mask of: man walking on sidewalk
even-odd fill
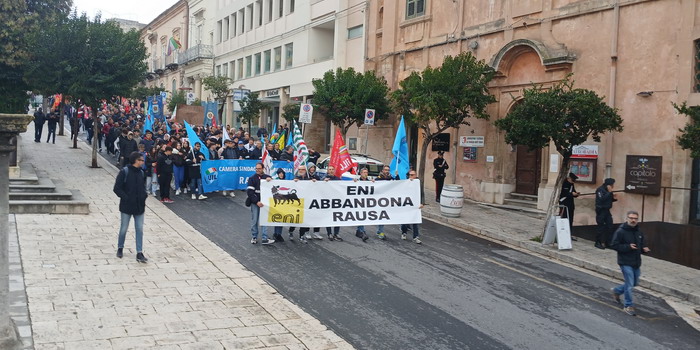
[[[40,141],[41,143],[41,138],[44,124],[46,119],[41,107],[39,107],[37,111],[34,113],[35,135],[35,142],[39,143]]]
[[[156,165],[156,171],[160,190],[161,202],[168,204],[173,202],[170,198],[170,184],[172,180],[173,170],[172,147],[167,146],[164,152],[158,159]]]
[[[606,178],[603,184],[596,191],[595,206],[597,229],[597,233],[595,247],[601,249],[605,249],[604,244],[609,245],[609,236],[613,223],[612,216],[610,210],[612,207],[614,201],[617,201],[616,196],[612,191],[616,179],[610,178]]]
[[[146,263],[148,259],[144,256],[142,247],[143,237],[143,230],[145,206],[147,195],[145,188],[145,178],[142,166],[144,163],[144,157],[138,152],[132,152],[128,157],[129,165],[124,167],[119,173],[115,181],[113,191],[120,199],[119,209],[121,213],[121,223],[118,240],[117,258],[122,258],[124,245],[130,219],[133,215],[135,230],[136,249],[137,253],[136,260],[141,263]]]
[[[623,305],[625,313],[632,316],[636,316],[632,296],[633,287],[637,286],[641,272],[640,268],[641,264],[641,254],[650,252],[650,249],[645,245],[643,233],[638,228],[638,222],[639,214],[635,211],[629,211],[626,216],[626,222],[621,225],[614,233],[612,240],[611,248],[617,251],[618,255],[618,265],[620,266],[624,279],[624,284],[613,289],[615,302],[621,303],[620,295],[624,295],[624,301]]]

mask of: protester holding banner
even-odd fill
[[[402,241],[407,239],[407,232],[410,228],[413,232],[413,242],[417,244],[422,244],[422,242],[419,238],[419,224],[414,223],[412,224],[402,224],[400,227],[402,233],[401,236]],[[411,168],[407,174],[407,178],[411,181],[417,180],[417,174],[415,170]],[[423,204],[421,204],[419,208],[423,208]],[[421,203],[424,201],[421,197]]]
[[[326,230],[329,241],[343,241],[343,239],[339,237],[340,227],[336,226],[337,227],[326,227]],[[332,164],[327,167],[327,174],[324,179],[325,182],[332,181],[336,181],[341,180],[339,177],[335,176],[335,168]]]
[[[252,234],[251,244],[256,244],[258,236],[258,227],[260,216],[260,208],[264,206],[260,199],[260,181],[269,178],[270,176],[264,173],[264,165],[260,162],[255,165],[255,174],[249,177],[247,184],[247,196],[246,205],[249,205],[251,209],[251,236]],[[276,241],[273,239],[268,239],[267,234],[267,226],[261,226],[262,236],[261,244],[266,245],[272,244]]]
[[[275,240],[275,242],[284,242],[284,239],[282,235],[283,227],[281,226],[275,226],[274,228],[274,232],[273,237]],[[286,180],[286,173],[283,168],[278,168],[276,172],[276,179],[279,180]],[[292,237],[290,233],[290,240],[293,240],[293,235]],[[268,178],[267,181],[271,181],[271,178]]]
[[[303,165],[300,165],[297,170],[297,173],[293,181],[300,181],[298,180],[306,181],[310,180],[314,182],[318,180],[318,176],[311,176],[307,171],[307,166]],[[306,234],[311,229],[308,227],[301,227],[299,231],[300,239],[301,242],[306,243],[308,242],[308,238]],[[313,234],[312,238],[319,240],[322,240],[323,238],[320,234],[320,229],[317,227],[313,227]],[[291,240],[292,236],[295,227],[290,227],[289,232]],[[315,165],[311,163],[307,163],[311,166],[315,169]]]
[[[248,151],[247,150],[244,146],[245,142],[241,140],[239,140],[238,143],[238,148],[235,150],[237,151],[238,159],[247,159],[248,155]]]
[[[378,181],[389,181],[394,180],[390,173],[390,166],[388,165],[384,165],[381,172],[377,178],[375,179]],[[382,240],[386,240],[386,236],[384,232],[384,225],[379,224],[381,225],[377,225],[377,237]]]
[[[356,237],[361,238],[365,243],[369,238],[365,231],[365,225],[361,225],[357,227],[356,232]],[[370,181],[374,182],[374,180],[370,180],[368,176],[368,169],[365,167],[360,170],[360,178],[358,179],[354,179],[355,182],[360,181]]]

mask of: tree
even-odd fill
[[[218,114],[223,120],[223,111],[227,98],[230,92],[229,84],[233,82],[230,78],[223,76],[209,76],[202,79],[202,83],[205,87],[208,90],[214,95],[214,99],[219,103]]]
[[[325,73],[322,79],[314,79],[312,83],[314,87],[313,100],[315,108],[341,130],[344,138],[348,129],[353,125],[363,125],[365,109],[375,109],[375,120],[385,119],[390,110],[389,102],[386,97],[389,91],[386,81],[383,77],[377,77],[372,70],[364,73],[356,72],[352,67],[347,69],[338,68],[335,72],[331,70]]]
[[[682,133],[677,138],[677,143],[684,149],[691,151],[691,157],[696,158],[700,158],[700,107],[696,106],[692,106],[690,107],[685,103],[679,106],[674,103],[673,105],[677,112],[690,118],[690,119],[683,129],[678,130]]]
[[[252,92],[243,97],[243,98],[240,102],[241,107],[241,111],[239,115],[241,119],[245,120],[248,125],[248,132],[251,133],[251,125],[253,120],[257,120],[261,111],[269,108],[267,104],[261,101],[258,97],[259,96],[257,92]]]
[[[165,89],[161,87],[157,86],[151,86],[153,87],[145,86],[137,86],[129,92],[128,96],[135,99],[144,100],[149,96],[155,96],[160,95],[161,92],[165,91]]]
[[[569,75],[564,80],[556,84],[550,89],[544,89],[539,85],[535,85],[531,88],[525,89],[522,101],[514,106],[506,117],[495,122],[496,127],[505,131],[505,141],[513,145],[525,145],[531,150],[538,150],[552,143],[563,159],[555,185],[554,193],[550,199],[547,214],[548,218],[552,216],[558,208],[558,202],[561,186],[569,171],[568,164],[572,154],[573,147],[581,144],[591,138],[596,142],[600,142],[602,134],[609,132],[619,132],[623,131],[622,120],[615,108],[609,106],[593,91],[585,89],[575,89]]]
[[[300,105],[301,104],[291,103],[284,106],[283,109],[282,117],[290,123],[294,122],[298,118],[300,109]]]
[[[179,91],[175,93],[174,93],[170,99],[168,101],[167,107],[171,114],[174,110],[176,106],[186,104],[186,96],[184,91]]]
[[[67,16],[72,4],[72,0],[12,0],[0,2],[0,58],[0,111],[12,113],[24,113],[27,99],[27,92],[30,88],[23,79],[26,68],[32,60],[32,53],[33,49],[28,39],[35,33],[41,30],[45,24],[56,22]]]
[[[113,21],[103,22],[99,16],[91,20],[86,14],[78,15],[74,12],[67,20],[44,28],[39,34],[33,37],[34,61],[27,73],[27,80],[34,86],[40,86],[42,90],[65,94],[74,100],[81,99],[83,103],[92,108],[94,121],[94,130],[96,136],[98,132],[98,121],[96,114],[101,99],[127,95],[142,79],[146,71],[146,49],[135,29],[125,33]],[[97,136],[93,140],[92,167],[97,167]],[[56,52],[67,52],[56,59]]]
[[[467,52],[454,57],[447,56],[440,67],[434,68],[428,67],[420,73],[414,72],[407,78],[400,82],[400,89],[393,92],[392,97],[397,111],[404,115],[409,122],[418,126],[424,134],[418,168],[419,178],[424,179],[426,158],[428,146],[436,136],[450,128],[457,128],[461,125],[470,125],[469,119],[473,117],[479,119],[489,119],[486,107],[497,100],[489,93],[487,85],[494,75],[494,70],[483,61],[477,61],[474,56]],[[424,192],[424,181],[421,181],[421,196]]]

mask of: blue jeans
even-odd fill
[[[640,268],[635,268],[631,266],[627,265],[620,265],[621,270],[624,278],[624,284],[614,288],[614,293],[620,295],[624,294],[624,306],[627,307],[633,306],[632,292],[634,287],[638,285],[638,283],[641,272]]]
[[[121,224],[119,233],[118,244],[118,248],[124,248],[125,239],[131,217],[133,216],[134,220],[135,227],[135,231],[136,249],[137,253],[141,253],[143,251],[142,247],[143,241],[144,214],[138,215],[134,215],[123,213],[121,213]]]
[[[365,233],[365,227],[363,224],[362,226],[358,226],[356,230],[359,231],[363,233]]]
[[[413,233],[413,238],[418,238],[419,236],[419,224],[402,224],[400,227],[402,234],[406,234],[409,228],[409,225],[412,229]]]
[[[185,174],[184,172],[186,167],[182,166],[173,166],[174,173],[175,185],[176,189],[179,189],[187,185],[183,183]]]
[[[194,178],[190,180],[190,189],[192,194],[196,194],[201,195],[203,194],[203,190],[201,178]]]
[[[259,221],[260,209],[254,202],[251,207],[251,230],[252,238],[258,238],[258,225]],[[264,240],[268,239],[267,234],[267,226],[261,226],[262,235],[262,239]]]
[[[384,232],[384,225],[378,225],[377,228],[377,232],[378,234]]]

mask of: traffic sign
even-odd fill
[[[374,125],[375,117],[375,110],[373,109],[366,109],[365,111],[365,115],[364,124],[367,125]]]
[[[313,106],[310,104],[301,104],[300,107],[299,118],[299,122],[304,123],[311,123],[312,119],[313,110]]]

